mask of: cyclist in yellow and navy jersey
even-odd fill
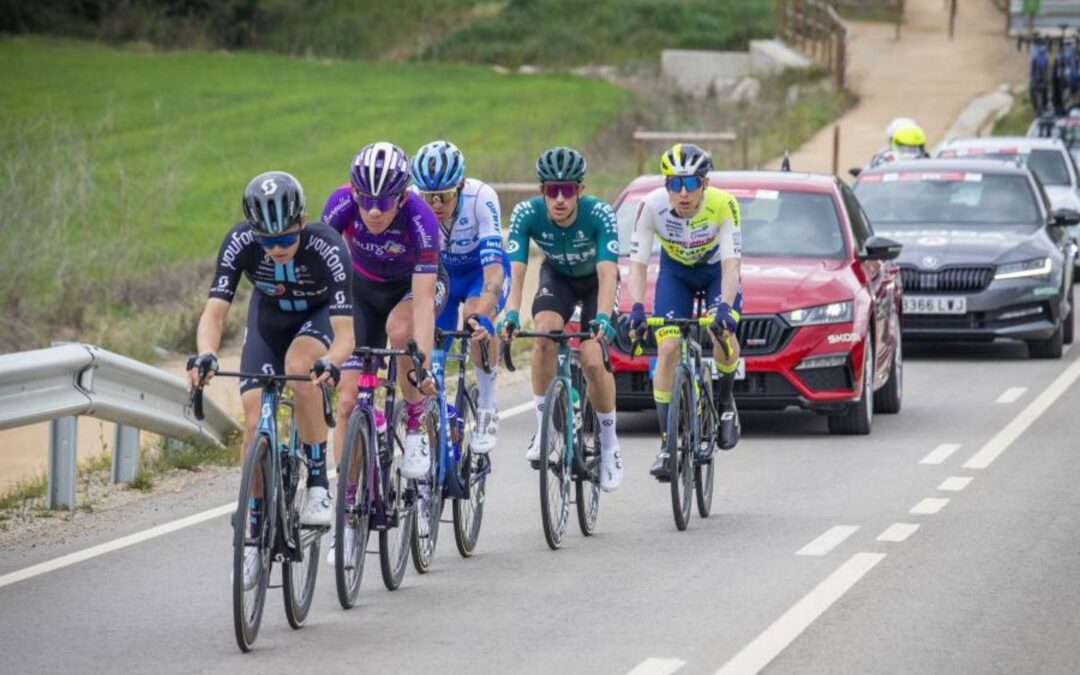
[[[738,203],[732,195],[709,185],[708,173],[712,168],[711,156],[696,145],[678,143],[663,155],[660,166],[666,185],[647,194],[638,208],[630,258],[629,291],[633,305],[629,318],[630,329],[636,333],[645,329],[646,317],[643,303],[647,281],[647,266],[652,254],[654,236],[659,237],[662,251],[652,314],[669,318],[689,318],[693,310],[694,294],[705,292],[707,310],[715,319],[710,329],[720,381],[721,420],[718,444],[724,450],[734,447],[739,437],[740,427],[733,396],[734,379],[739,357],[739,346],[735,335],[742,306],[740,279],[741,236]],[[667,416],[675,367],[678,356],[678,328],[666,327],[656,331],[658,352],[653,381],[654,395],[662,436],[667,427]],[[656,477],[666,479],[667,446],[664,442],[649,472]],[[722,340],[729,346],[726,354],[720,345]]]

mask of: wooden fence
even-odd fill
[[[848,28],[831,5],[821,0],[777,0],[775,17],[777,37],[825,67],[835,77],[838,88],[845,89],[846,81]]]

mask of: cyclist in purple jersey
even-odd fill
[[[350,168],[350,183],[333,192],[323,211],[324,222],[342,235],[351,253],[353,267],[354,327],[356,347],[385,347],[388,336],[393,349],[404,349],[411,338],[425,354],[431,355],[434,339],[440,234],[438,223],[431,209],[419,196],[406,191],[410,179],[408,157],[402,149],[386,141],[365,146],[356,155]],[[398,362],[398,385],[405,401],[407,420],[402,475],[409,479],[422,478],[430,469],[430,452],[427,435],[421,432],[420,424],[426,396],[435,393],[435,384],[428,371],[418,376],[419,389],[407,379],[413,363],[404,356]],[[358,390],[356,377],[342,377],[339,387],[339,417],[346,420],[355,404]],[[339,461],[346,424],[339,425],[335,431],[335,456]],[[352,358],[342,369],[357,369],[360,361]]]

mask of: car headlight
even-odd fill
[[[807,308],[794,310],[783,315],[791,326],[801,326],[851,322],[853,315],[853,301],[844,301]]]
[[[1050,257],[1040,258],[1005,264],[998,266],[994,278],[997,280],[1023,278],[1040,277],[1048,276],[1052,269],[1052,262]]]

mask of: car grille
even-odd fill
[[[797,371],[798,376],[806,385],[810,389],[816,391],[828,391],[840,389],[847,390],[853,389],[851,370],[845,365],[832,367],[805,369]]]
[[[917,330],[991,330],[1029,323],[1034,321],[1047,320],[1051,317],[1049,306],[1045,303],[1030,303],[1019,305],[1015,305],[988,312],[971,312],[961,315],[905,315],[903,328]]]
[[[993,279],[994,271],[993,267],[955,267],[934,271],[925,271],[912,267],[901,267],[901,275],[904,290],[909,292],[926,293],[970,293],[979,292],[987,288]]]
[[[784,376],[773,372],[748,372],[743,380],[735,380],[734,391],[736,395],[758,397],[797,397],[800,393]]]
[[[772,315],[744,316],[739,324],[737,331],[742,356],[758,356],[771,354],[780,350],[794,332],[779,316]],[[621,351],[629,354],[632,344],[626,331],[621,326],[615,343]],[[643,343],[643,354],[655,355],[656,351],[655,337],[650,333]]]

